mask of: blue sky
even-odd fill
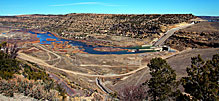
[[[31,14],[57,14],[78,13],[95,13],[116,14],[174,14],[172,13],[178,14],[191,13],[195,15],[199,15],[219,16],[219,0],[1,0],[0,3],[0,15],[10,15]]]

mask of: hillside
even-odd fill
[[[186,75],[186,67],[190,65],[190,58],[199,54],[206,59],[210,58],[213,54],[218,53],[218,49],[210,47],[219,47],[219,23],[213,22],[201,22],[197,24],[190,24],[196,17],[191,14],[173,14],[133,15],[103,14],[78,14],[74,13],[65,15],[43,15],[37,14],[31,15],[9,16],[0,16],[0,41],[6,41],[9,43],[3,42],[0,46],[0,95],[3,99],[18,100],[22,98],[44,100],[68,100],[89,100],[99,101],[111,99],[118,99],[123,101],[122,95],[123,89],[129,86],[138,86],[145,85],[151,77],[151,72],[153,68],[149,67],[150,62],[156,57],[162,57],[155,60],[155,64],[165,63],[165,66],[159,65],[154,67],[162,67],[164,72],[170,67],[161,58],[166,59],[171,66],[176,71],[176,75],[177,79]],[[193,25],[180,30],[168,39],[165,44],[180,51],[185,50],[184,52],[174,51],[146,51],[137,53],[138,48],[147,49],[151,48],[151,44],[155,42],[164,35],[168,35],[169,29],[179,27],[185,25]],[[200,49],[184,50],[188,48],[210,48],[208,49]],[[137,96],[144,93],[136,91]],[[157,78],[167,77],[161,75]],[[137,47],[142,45],[147,47]],[[160,49],[165,49],[161,45]],[[161,84],[170,84],[165,82]],[[132,100],[123,100],[126,101],[134,101]],[[15,45],[18,44],[19,48]],[[145,87],[149,87],[147,84]],[[132,92],[130,89],[128,92]],[[128,47],[129,49],[124,49]]]
[[[218,47],[219,45],[219,22],[202,22],[200,23],[195,25],[181,30],[177,32],[167,40],[165,44],[169,45],[169,46],[179,50],[183,50],[187,48],[203,48],[214,47]]]
[[[73,14],[61,15],[28,15],[14,16],[8,17],[4,16],[0,17],[0,23],[1,23],[5,26],[11,26],[21,28],[40,29],[58,34],[60,36],[68,38],[76,38],[80,37],[83,39],[87,39],[90,33],[91,34],[105,34],[110,35],[125,36],[137,38],[145,38],[150,36],[153,34],[159,34],[160,31],[161,33],[161,27],[163,26],[167,26],[171,24],[175,24],[183,22],[187,22],[191,19],[195,17],[191,14],[171,14],[161,15],[157,14],[151,15],[131,15],[97,14],[79,14],[71,13]],[[89,37],[90,39],[92,36]]]
[[[207,20],[213,22],[219,22],[219,16],[198,16],[199,18]]]
[[[10,97],[11,100],[15,99],[16,100],[21,99],[16,97],[18,97],[18,94],[21,98],[22,97],[26,96],[27,99],[33,98],[39,100],[53,100],[62,99],[62,97],[66,98],[66,91],[62,88],[60,84],[55,82],[54,81],[46,71],[36,64],[29,62],[23,61],[19,59],[16,59],[17,53],[19,49],[16,45],[10,45],[10,46],[4,42],[0,44],[0,72],[0,100],[5,96]],[[15,95],[15,98],[11,98],[14,97]]]

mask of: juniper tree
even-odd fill
[[[161,58],[155,58],[153,59],[152,59],[148,65],[148,66],[150,70],[150,75],[152,76],[148,83],[148,87],[149,87],[148,93],[150,97],[151,100],[156,101],[167,100],[171,99],[171,97],[174,91],[174,87],[178,87],[176,85],[176,75],[174,70],[167,64],[166,60],[164,60]]]
[[[193,57],[191,63],[192,63],[191,67],[188,67],[187,69],[188,77],[183,77],[182,79],[183,83],[182,83],[186,93],[190,94],[191,98],[192,96],[194,100],[209,101],[218,101],[219,99],[219,91],[218,93],[219,87],[219,54],[217,54],[213,56],[212,60],[205,61],[198,55],[197,57]]]

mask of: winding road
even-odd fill
[[[177,31],[181,29],[183,29],[190,26],[194,24],[195,23],[190,23],[192,24],[189,24],[175,28],[173,28],[169,30],[156,42],[153,46],[159,46],[163,45],[164,42]]]
[[[137,69],[127,73],[121,74],[114,74],[98,75],[90,74],[78,72],[73,71],[60,68],[59,68],[54,65],[50,65],[44,61],[35,57],[31,56],[21,52],[18,52],[18,58],[29,61],[35,63],[39,65],[45,66],[50,68],[63,71],[67,73],[71,73],[77,75],[92,77],[114,77],[127,76],[137,72],[138,71],[139,71],[147,67],[147,65],[141,66]],[[154,45],[154,46],[158,46],[164,44],[162,43],[170,37],[170,36],[174,34],[174,32],[180,29],[186,28],[187,27],[193,25],[193,23],[190,23],[192,24],[188,24],[177,28],[174,28],[166,32],[164,36],[159,39]],[[44,50],[55,55],[58,59],[62,59],[60,58],[62,57],[57,54],[48,50],[43,47],[39,45],[38,47],[39,47]]]
[[[60,60],[52,65],[52,66],[56,66],[59,62],[60,63],[62,58],[61,57],[61,56],[47,49],[39,44],[38,45],[34,44],[35,47],[38,47],[42,49],[47,52],[48,56],[49,56],[49,59],[46,61],[51,61]],[[48,54],[49,53],[50,53],[56,56],[58,58],[51,60],[51,55]]]
[[[53,52],[48,50],[42,46],[40,45],[35,46],[42,49],[47,52],[48,56],[49,55],[49,59],[47,60],[51,61],[51,56],[49,54],[50,53],[56,56],[57,58],[54,60],[59,59],[59,62],[56,62],[55,64],[51,65],[47,63],[43,60],[40,59],[26,54],[21,52],[18,52],[18,58],[35,63],[39,65],[40,65],[54,69],[62,71],[67,73],[71,73],[77,75],[85,76],[90,77],[103,77],[101,78],[108,77],[115,77],[128,76],[137,72],[143,69],[147,68],[138,79],[135,84],[135,86],[137,86],[145,74],[149,72],[149,68],[148,70],[147,65],[141,66],[137,69],[127,73],[121,74],[116,74],[100,75],[96,75],[84,73],[78,72],[73,71],[60,68],[56,67],[56,64],[58,64],[61,60],[61,56]],[[192,23],[190,24],[189,24],[175,28],[171,29],[164,34],[153,46],[159,46],[163,45],[164,42],[177,31],[179,30],[190,26],[194,24]],[[96,83],[100,89],[106,93],[111,93],[112,91],[101,84],[101,80],[97,78],[96,79]],[[75,93],[74,90],[70,89],[67,84],[60,80],[59,79],[59,78],[54,75],[50,75],[54,77],[54,78],[58,78],[57,81],[58,81],[64,86],[66,86],[66,89],[69,95],[73,95]],[[83,65],[81,66],[85,66],[87,65]],[[176,52],[175,56],[177,54]],[[167,58],[169,57],[164,57]],[[95,66],[97,65],[92,65]]]
[[[147,67],[148,66],[142,66],[135,70],[127,73],[121,74],[117,74],[101,75],[96,75],[84,73],[78,72],[73,71],[60,68],[56,67],[52,65],[50,65],[44,61],[35,57],[31,56],[21,52],[18,52],[18,58],[28,61],[35,63],[39,65],[45,66],[50,68],[63,71],[67,73],[71,73],[77,75],[92,77],[113,77],[126,76],[134,73]]]

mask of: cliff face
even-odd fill
[[[188,28],[181,30],[177,32],[166,41],[166,44],[176,49],[181,50],[185,49],[186,48],[202,48],[215,47],[213,48],[219,47],[219,23],[217,22],[202,22],[198,24]]]

